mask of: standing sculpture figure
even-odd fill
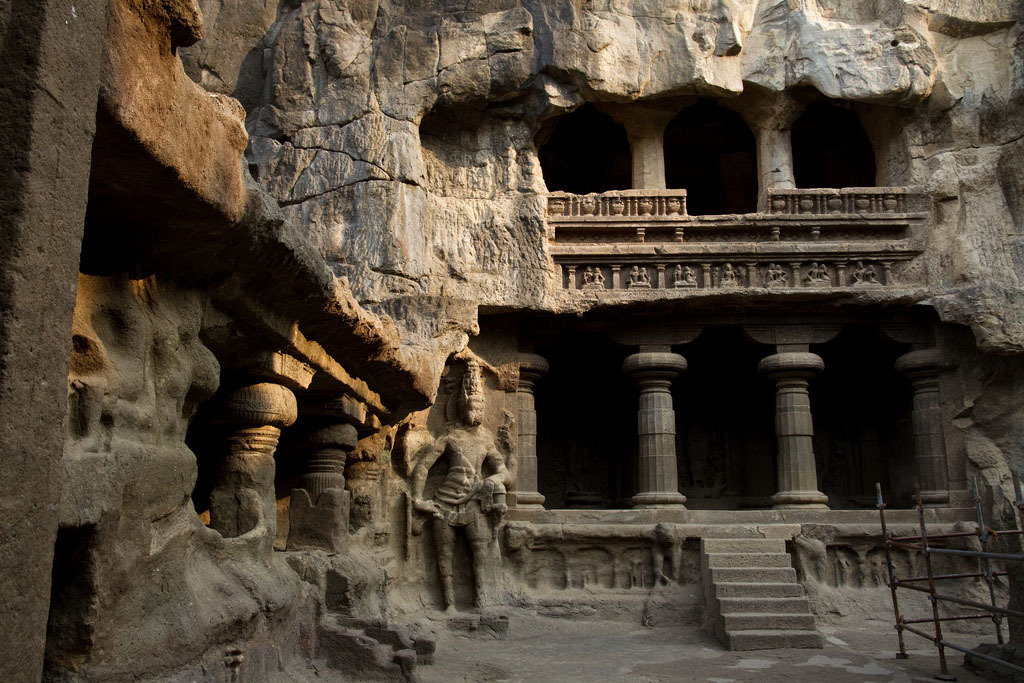
[[[419,513],[431,516],[444,602],[447,611],[454,612],[453,556],[455,545],[456,529],[462,529],[471,549],[476,603],[477,608],[489,605],[488,587],[491,548],[496,526],[506,511],[506,487],[511,484],[511,477],[493,433],[481,424],[484,414],[484,397],[479,365],[468,362],[458,399],[461,424],[425,447],[412,475],[411,488],[413,508]],[[446,456],[448,468],[443,481],[438,486],[431,501],[423,499],[426,480],[432,464]],[[484,478],[485,470],[492,473]]]

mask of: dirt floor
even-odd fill
[[[513,614],[507,640],[457,635],[440,638],[434,665],[417,667],[421,683],[453,683],[485,681],[533,682],[568,681],[574,682],[623,681],[646,683],[681,681],[728,683],[744,681],[826,681],[830,683],[857,683],[929,681],[940,671],[937,650],[925,639],[908,634],[909,660],[896,660],[897,641],[891,622],[848,619],[838,625],[819,626],[828,642],[821,650],[778,650],[726,652],[711,635],[693,626],[660,626],[651,628],[619,622],[558,619]],[[962,683],[990,680],[965,670],[961,653],[947,650],[948,671]],[[969,647],[994,639],[988,636],[956,633],[946,637]]]

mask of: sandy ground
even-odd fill
[[[454,635],[440,640],[434,665],[417,667],[421,683],[458,683],[469,681],[550,682],[628,681],[646,683],[681,681],[728,683],[743,681],[821,681],[829,683],[866,683],[932,681],[939,672],[938,653],[929,641],[908,634],[909,660],[896,660],[897,641],[891,622],[848,619],[839,625],[819,627],[828,640],[826,647],[817,651],[797,649],[732,652],[724,650],[713,637],[693,626],[662,626],[651,628],[620,622],[557,619],[513,614],[509,636],[504,640]],[[961,653],[947,650],[948,671],[963,683],[989,680],[965,670]],[[951,633],[950,640],[972,647],[992,637]]]

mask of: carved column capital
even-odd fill
[[[242,386],[231,392],[224,400],[222,413],[216,421],[224,423],[242,426],[261,427],[266,426],[281,429],[294,423],[297,417],[297,403],[295,395],[291,390],[282,385],[268,382],[259,382]]]
[[[519,387],[525,389],[532,389],[535,382],[550,370],[550,365],[546,359],[541,356],[534,354],[521,353],[517,356],[517,360],[519,369]]]
[[[635,382],[642,384],[651,381],[660,381],[664,380],[670,382],[686,370],[688,366],[685,358],[679,354],[665,351],[641,351],[628,356],[623,363],[623,371],[632,377]]]
[[[926,348],[911,351],[897,358],[894,364],[894,369],[898,372],[905,375],[912,380],[924,377],[933,377],[943,371],[953,367],[952,361],[942,352],[936,348]]]
[[[824,370],[824,363],[819,355],[808,352],[782,352],[765,357],[759,362],[758,369],[760,373],[771,379],[777,380],[792,379],[807,379]]]

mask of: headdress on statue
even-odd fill
[[[483,383],[480,365],[473,359],[466,360],[466,368],[462,378],[462,383],[460,397],[460,401],[464,407],[467,403],[469,398],[483,396]]]

